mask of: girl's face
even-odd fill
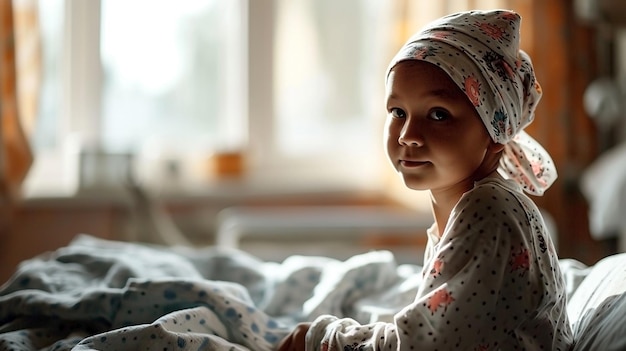
[[[478,114],[469,100],[444,71],[432,64],[421,61],[404,61],[395,66],[388,77],[386,94],[387,118],[385,131],[386,149],[389,159],[402,177],[407,187],[417,190],[428,190],[432,192],[452,190],[462,193],[472,188],[474,181],[478,180],[495,170],[497,163],[496,152],[502,149],[502,145],[493,143]]]

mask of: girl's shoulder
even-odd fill
[[[479,242],[481,247],[486,247],[490,245],[499,245],[505,242],[510,247],[512,242],[519,243],[528,242],[528,238],[533,232],[533,206],[532,201],[517,188],[515,184],[510,184],[507,180],[494,178],[482,180],[475,185],[472,189],[464,194],[452,211],[441,239],[441,241],[452,240],[461,240]],[[463,245],[473,245],[467,243]]]
[[[484,196],[489,194],[497,199],[504,200],[504,202],[510,202],[513,197],[520,207],[521,206],[525,212],[531,216],[533,216],[539,211],[537,206],[533,200],[525,194],[521,186],[515,181],[498,177],[492,178],[485,178],[475,183],[474,189],[477,195]]]
[[[488,177],[474,183],[474,187],[464,194],[459,201],[458,206],[464,203],[469,204],[475,204],[473,206],[482,202],[497,203],[510,203],[511,205],[515,205],[515,203],[530,201],[530,200],[523,192],[520,186],[513,181],[504,179],[497,177]]]
[[[452,212],[456,214],[457,219],[461,219],[471,217],[483,219],[487,222],[491,222],[495,221],[499,223],[506,222],[516,223],[523,222],[530,222],[529,220],[537,210],[535,205],[529,197],[524,194],[520,186],[513,181],[495,177],[493,178],[485,178],[476,182],[474,187],[463,195]]]
[[[503,194],[507,193],[517,197],[520,195],[525,196],[521,187],[519,184],[512,180],[502,178],[498,176],[499,177],[487,177],[475,182],[474,186],[475,187],[468,192],[493,192]]]

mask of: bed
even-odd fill
[[[421,279],[419,265],[397,264],[393,254],[383,250],[367,252],[342,260],[318,256],[291,256],[280,262],[262,261],[238,249],[217,247],[191,248],[105,240],[81,234],[67,246],[22,262],[14,274],[0,289],[0,350],[273,350],[295,324],[326,313],[353,318],[361,322],[390,321],[394,313],[413,300]],[[623,322],[626,310],[626,253],[607,257],[590,268],[575,260],[561,260],[570,299],[569,311],[578,342],[576,350],[626,350],[626,326]]]

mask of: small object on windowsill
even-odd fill
[[[228,179],[237,179],[242,177],[245,172],[245,167],[244,163],[245,159],[243,151],[219,151],[210,156],[207,163],[207,170],[210,178],[221,180]]]
[[[126,192],[126,185],[133,180],[132,170],[134,156],[129,153],[111,153],[100,150],[81,150],[79,162],[79,192],[84,194],[89,193],[99,194],[113,191]]]

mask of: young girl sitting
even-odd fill
[[[324,315],[310,323],[301,324],[279,344],[279,350],[567,350],[572,344],[572,337],[566,312],[566,295],[556,253],[539,211],[533,202],[523,192],[540,196],[556,178],[556,171],[548,153],[523,130],[534,119],[534,111],[541,94],[529,57],[519,49],[519,15],[508,10],[463,12],[444,17],[432,23],[411,38],[391,61],[386,78],[387,123],[385,136],[387,156],[409,189],[429,190],[435,222],[428,231],[422,283],[414,301],[395,315],[394,323],[358,324],[355,320]]]

